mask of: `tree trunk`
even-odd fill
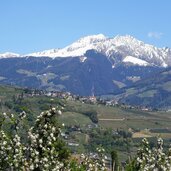
[[[115,171],[115,162],[116,161],[112,162],[112,171]]]

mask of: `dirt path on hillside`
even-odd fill
[[[126,118],[121,118],[109,119],[103,118],[99,118],[100,121],[124,121],[125,119]]]

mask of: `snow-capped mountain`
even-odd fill
[[[134,65],[142,65],[159,66],[164,67],[171,66],[171,49],[169,48],[158,48],[154,46],[150,45],[138,40],[135,38],[129,35],[123,36],[119,36],[119,35],[113,38],[109,38],[103,35],[103,34],[99,34],[97,35],[87,36],[80,39],[68,46],[64,48],[60,49],[54,49],[46,50],[41,52],[37,52],[25,55],[21,55],[14,53],[6,52],[8,53],[0,54],[0,58],[19,57],[33,56],[36,57],[49,57],[53,58],[60,57],[80,57],[85,55],[86,51],[91,50],[95,50],[99,53],[101,53],[107,57],[111,63],[113,67],[118,64],[123,63],[130,63]]]
[[[167,48],[157,48],[154,46],[150,45],[138,40],[133,37],[128,35],[124,36],[117,36],[113,38],[110,38],[106,37],[102,34],[97,34],[99,35],[95,35],[84,37],[75,42],[68,46],[62,49],[55,49],[47,50],[42,52],[38,52],[26,55],[27,56],[32,56],[41,57],[43,56],[55,58],[56,57],[73,57],[84,56],[87,50],[92,50],[92,49],[107,56],[111,63],[114,65],[117,63],[123,62],[127,62],[138,65],[141,65],[143,60],[146,64],[153,66],[159,66],[166,67],[171,65],[171,49]],[[132,58],[127,58],[127,56],[132,56]],[[128,59],[132,59],[129,62]]]

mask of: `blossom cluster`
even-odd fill
[[[67,171],[76,171],[74,170],[79,171],[106,171],[109,169],[106,166],[106,159],[107,157],[105,155],[105,150],[101,147],[96,149],[97,153],[93,154],[92,153],[86,154],[81,154],[79,159],[74,159],[70,160],[69,165],[68,163]]]
[[[11,137],[8,135],[0,128],[0,168],[4,170],[6,169],[21,170],[21,169],[24,170],[26,161],[25,153],[26,147],[21,143],[21,139],[17,132],[18,128],[19,120],[15,119],[13,114],[9,115],[8,115],[5,113],[3,113],[3,121],[6,119],[11,119],[11,120],[14,125],[15,134]],[[21,119],[25,118],[22,115]],[[2,128],[2,124],[1,122],[1,126]]]
[[[60,127],[57,127],[51,120],[56,114],[61,115],[62,112],[59,110],[55,110],[57,109],[53,108],[48,111],[44,112],[43,112],[38,116],[34,127],[30,128],[28,135],[30,142],[29,154],[31,159],[30,162],[30,170],[35,170],[33,169],[38,168],[45,171],[48,170],[52,170],[56,171],[64,167],[64,162],[61,157],[59,153],[59,148],[63,147],[60,145],[62,145],[59,139],[61,131]],[[66,154],[62,155],[66,155],[67,158],[67,154]],[[63,152],[67,153],[67,151]]]
[[[0,170],[33,170],[37,169],[46,171],[47,170],[57,171],[64,167],[65,161],[69,155],[68,149],[64,148],[64,143],[59,139],[60,133],[60,125],[55,125],[53,116],[54,117],[62,114],[61,110],[55,108],[51,108],[50,110],[41,113],[37,118],[34,126],[29,129],[28,134],[28,139],[27,143],[23,143],[18,133],[19,127],[19,123],[26,117],[26,113],[24,111],[20,113],[17,119],[15,118],[13,114],[9,115],[10,114],[3,113],[3,117],[0,129]],[[2,129],[4,120],[6,119],[10,120],[15,133],[12,133],[9,135]]]
[[[94,156],[82,154],[81,157],[81,164],[83,168],[84,166],[85,170],[90,171],[105,171],[107,170],[106,163],[106,159],[105,161],[106,157],[104,153],[105,153],[105,152],[104,148],[100,147],[99,147],[95,150],[97,150],[97,154],[94,155]]]
[[[158,138],[157,143],[157,147],[155,148],[150,148],[148,140],[145,137],[142,141],[141,147],[138,150],[136,158],[131,162],[133,163],[132,168],[136,171],[171,171],[171,149],[170,147],[168,152],[164,152],[163,147],[163,140],[162,138]]]

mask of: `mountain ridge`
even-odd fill
[[[158,48],[152,45],[146,44],[143,42],[129,35],[123,36],[118,35],[113,38],[109,38],[103,35],[103,34],[99,34],[97,35],[93,35],[84,37],[61,49],[57,48],[58,49],[53,49],[47,50],[40,52],[36,52],[29,54],[25,55],[21,55],[12,53],[12,56],[10,53],[5,55],[6,59],[8,57],[26,57],[30,56],[39,57],[49,57],[53,58],[60,57],[77,57],[84,56],[87,50],[95,50],[99,53],[101,53],[105,55],[109,60],[112,64],[114,66],[118,63],[126,62],[123,60],[128,56],[132,56],[135,60],[138,59],[142,60],[148,63],[152,66],[157,66],[164,67],[171,66],[171,49],[169,48]],[[135,62],[131,61],[125,61],[135,65]],[[4,58],[4,54],[0,54],[0,58]],[[141,65],[141,63],[136,63],[136,65]]]

